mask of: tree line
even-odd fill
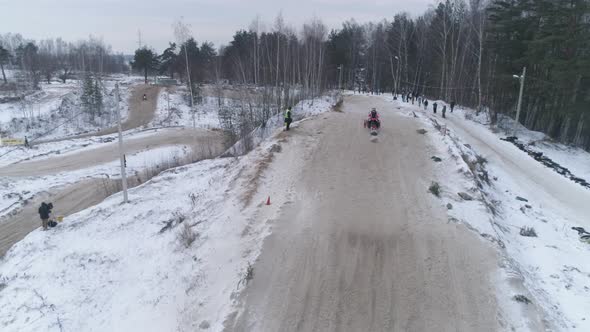
[[[326,70],[331,76],[329,82],[341,82],[345,88],[366,89],[375,92],[410,92],[434,99],[441,99],[488,111],[492,123],[497,122],[499,113],[514,117],[518,98],[519,78],[526,66],[524,94],[519,122],[531,130],[541,131],[562,142],[590,148],[590,2],[586,0],[468,0],[444,0],[414,19],[403,13],[395,15],[392,20],[360,25],[353,21],[345,22],[342,28],[331,32],[327,42],[329,57]]]
[[[344,22],[341,28],[329,31],[319,19],[311,20],[298,30],[286,25],[280,14],[270,28],[262,32],[260,20],[255,19],[249,28],[236,32],[228,45],[221,47],[216,51],[210,43],[197,44],[193,38],[171,44],[162,54],[150,53],[150,68],[173,77],[185,78],[188,69],[193,82],[217,82],[221,80],[265,88],[272,102],[271,113],[293,102],[289,98],[291,91],[298,91],[305,97],[317,96],[326,89],[339,87],[380,93],[385,91],[394,93],[411,92],[433,99],[442,99],[486,111],[492,123],[497,123],[499,113],[514,117],[518,98],[519,80],[515,78],[527,67],[520,123],[533,130],[541,131],[562,142],[590,149],[590,116],[588,108],[590,95],[590,2],[585,0],[443,0],[415,18],[403,13],[396,14],[389,20],[360,24],[352,20]]]
[[[64,83],[76,74],[83,73],[92,73],[97,76],[105,74],[124,72],[128,70],[127,62],[123,54],[113,52],[110,46],[105,44],[102,40],[90,37],[89,39],[76,42],[67,42],[59,38],[36,41],[25,39],[19,34],[8,33],[0,36],[0,63],[4,85],[9,85],[5,72],[6,67],[19,69],[17,78],[12,88],[21,89],[39,89],[39,83],[43,80],[50,84],[53,79],[59,79]]]
[[[229,83],[250,88],[263,100],[258,125],[287,106],[294,105],[299,98],[313,98],[332,88],[339,88],[395,93],[412,92],[433,99],[442,99],[486,111],[492,123],[496,123],[499,113],[514,117],[518,98],[519,80],[514,78],[527,68],[520,122],[530,129],[544,132],[557,140],[590,149],[590,116],[588,108],[590,95],[590,2],[586,0],[443,0],[416,17],[403,13],[394,14],[390,19],[362,24],[350,20],[343,23],[342,27],[331,31],[318,19],[310,20],[297,29],[285,24],[281,14],[265,29],[258,18],[247,28],[236,32],[228,44],[217,48],[209,42],[198,43],[181,23],[174,26],[174,40],[160,53],[147,46],[138,49],[130,65],[147,78],[148,74],[166,75],[186,83],[192,92],[194,102],[199,99],[199,83]],[[67,77],[68,67],[79,71],[91,66],[93,72],[115,72],[125,65],[123,57],[113,54],[98,41],[91,39],[83,45],[68,44],[69,66],[56,72]],[[33,77],[44,78],[41,54],[53,54],[53,63],[59,63],[60,54],[57,39],[52,46],[34,45],[37,50],[23,42],[7,42],[6,34],[0,38],[0,45],[8,45],[9,58]],[[0,49],[0,63],[7,63],[4,59]]]

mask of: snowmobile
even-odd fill
[[[146,101],[147,99],[147,97],[145,93],[143,96],[143,101]]]
[[[364,127],[369,129],[371,137],[372,136],[376,136],[378,135],[379,127],[380,127],[379,124],[380,124],[378,120],[365,120],[365,122]]]
[[[377,113],[375,108],[373,108],[369,114],[367,119],[364,122],[364,127],[369,129],[370,131],[371,136],[376,136],[378,135],[378,131],[380,127],[380,121],[378,113]]]

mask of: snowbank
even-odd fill
[[[276,114],[267,120],[264,126],[257,127],[249,136],[239,141],[227,151],[225,155],[240,155],[245,153],[250,150],[250,147],[256,146],[269,137],[279,128],[284,128],[284,114]],[[293,121],[292,128],[296,128],[298,124],[296,122],[321,113],[333,108],[343,99],[339,93],[334,93],[329,95],[320,97],[312,100],[303,100],[296,104],[292,109],[292,115]]]

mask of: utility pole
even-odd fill
[[[142,47],[142,43],[141,32],[138,28],[138,48],[141,49]]]
[[[117,82],[115,85],[115,92],[116,104],[118,127],[118,138],[119,144],[120,164],[121,168],[122,184],[124,199],[123,203],[128,203],[127,181],[126,176],[126,171],[125,169],[126,165],[125,156],[123,151],[122,130],[120,110],[119,101],[119,86]]]
[[[342,78],[342,72],[343,66],[342,64],[338,67],[339,73],[339,78],[338,89],[341,90],[342,90],[341,86]]]
[[[520,86],[519,97],[517,106],[517,110],[514,127],[513,130],[513,136],[517,135],[516,134],[517,127],[519,123],[519,119],[520,115],[522,100],[524,84],[526,72],[526,65],[523,69],[522,75],[518,76],[519,75],[513,75],[514,78],[518,78],[520,81]]]

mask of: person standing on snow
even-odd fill
[[[424,109],[426,112],[428,104],[428,100],[426,99],[425,98],[423,104],[424,102]]]
[[[452,114],[454,109],[455,103],[455,101],[451,101],[450,106],[450,111]]]
[[[437,104],[435,101],[433,104],[433,113],[435,113],[436,115],[437,111]]]
[[[446,118],[446,109],[447,109],[446,105],[443,105],[442,112],[442,117],[445,118]]]
[[[51,203],[47,204],[43,201],[42,203],[38,210],[42,223],[43,230],[47,230],[48,229],[48,225],[49,217],[51,213],[51,209],[53,208],[53,204]]]
[[[291,107],[288,107],[286,111],[284,116],[284,120],[287,132],[288,131],[290,130],[290,125],[292,121]]]

